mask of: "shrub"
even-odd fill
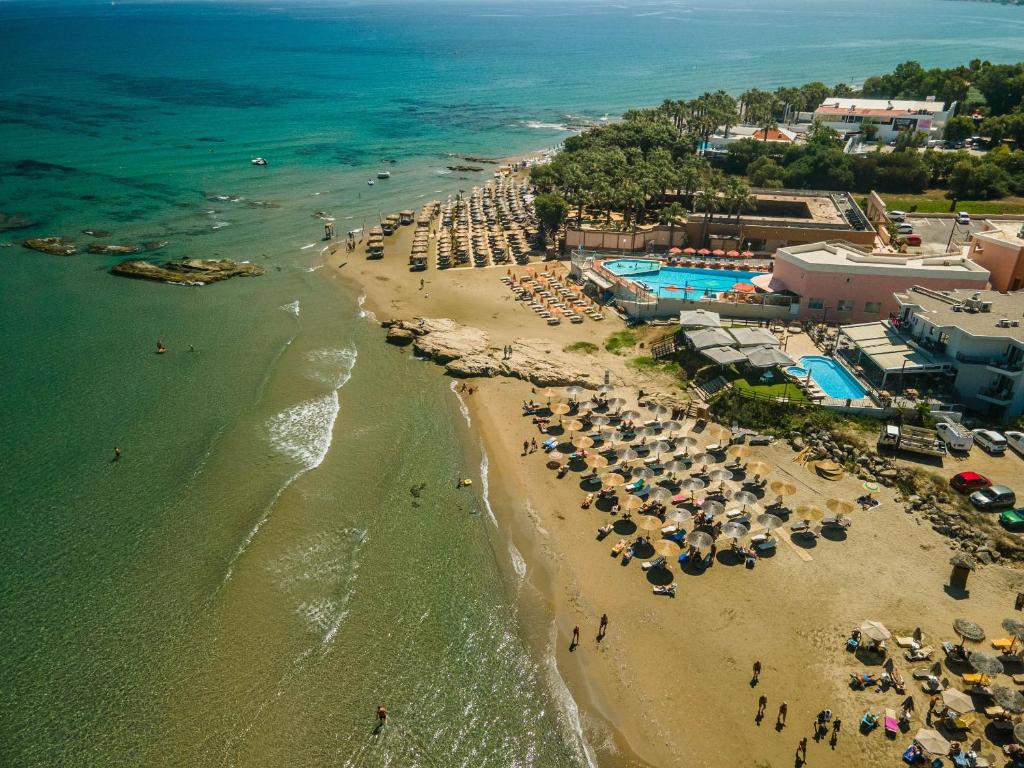
[[[586,354],[592,354],[598,351],[599,347],[597,345],[587,341],[579,341],[568,345],[563,348],[563,351],[568,352],[574,352]]]

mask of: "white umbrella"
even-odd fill
[[[880,622],[873,620],[865,620],[860,627],[861,634],[874,641],[883,641],[889,639],[891,635],[890,631]]]

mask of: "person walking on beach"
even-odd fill
[[[761,672],[762,666],[760,660],[755,660],[753,667],[753,671],[752,684],[754,685],[758,684],[759,680],[759,676]]]
[[[768,701],[767,695],[763,694],[758,698],[758,708],[756,718],[758,722],[764,717]]]
[[[834,747],[838,739],[841,727],[841,722],[842,722],[840,718],[835,718],[832,725],[832,733],[830,743]]]
[[[570,651],[573,651],[578,646],[580,637],[580,629],[578,625],[573,627],[572,638],[570,645]]]
[[[424,278],[421,278],[420,281],[420,290],[423,290],[425,286],[425,282]]]
[[[779,707],[777,719],[777,725],[780,729],[785,727],[786,722],[786,718],[788,710],[788,706],[786,702],[782,702]]]
[[[531,438],[530,445],[531,452],[536,452],[538,449],[537,443],[535,438]]]
[[[529,451],[529,449],[530,445],[528,440],[524,440],[523,447],[523,454],[525,457]]]
[[[607,614],[602,614],[599,627],[598,640],[602,640],[605,636],[607,631],[608,621]]]
[[[798,759],[802,762],[806,762],[807,750],[807,737],[802,737],[798,745],[797,754]]]

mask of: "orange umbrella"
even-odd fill
[[[712,251],[712,255],[718,257],[725,256],[725,251],[720,249],[716,249]]]
[[[740,256],[743,258],[750,258],[754,256],[754,253],[748,250],[741,253]]]
[[[689,255],[693,255],[697,253],[695,249],[691,247],[688,247],[682,250],[683,254]]]
[[[731,250],[726,253],[726,256],[731,258],[735,258],[740,256],[739,252],[735,250]]]
[[[712,252],[707,249],[703,248],[697,251],[697,255],[706,256],[712,254],[710,253]]]
[[[679,254],[683,252],[681,248],[675,247],[671,247],[668,252],[671,254]]]
[[[748,293],[752,293],[756,291],[755,285],[745,282],[738,282],[734,284],[731,290],[735,292]]]

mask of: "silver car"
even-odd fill
[[[1005,485],[994,485],[975,492],[969,496],[970,501],[976,508],[984,510],[991,510],[1006,507],[1011,507],[1015,505],[1016,499],[1014,491]]]

